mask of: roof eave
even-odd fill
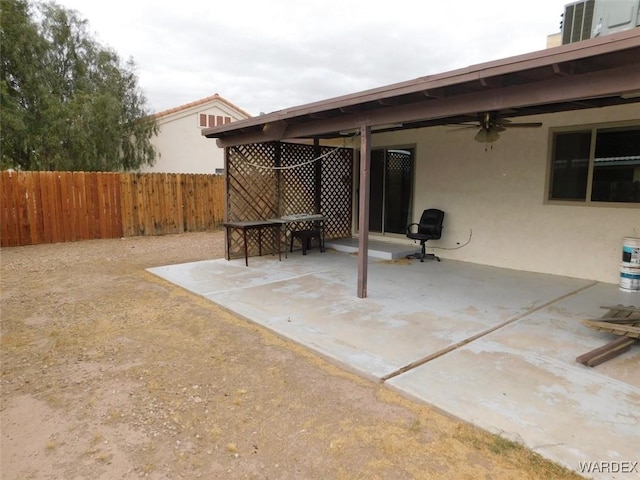
[[[260,139],[275,139],[273,132],[276,131],[291,138],[299,138],[291,129],[287,129],[287,125],[304,117],[320,119],[315,124],[321,124],[323,119],[330,112],[340,111],[351,126],[355,116],[349,113],[350,109],[372,102],[383,103],[399,96],[420,93],[427,97],[432,93],[436,98],[442,89],[471,82],[480,82],[507,75],[547,67],[557,70],[559,74],[564,74],[561,65],[629,49],[640,49],[640,28],[631,30],[594,39],[471,66],[451,71],[384,86],[351,94],[289,108],[218,127],[203,129],[202,133],[205,137],[224,139],[223,143],[228,143],[227,138],[236,137],[235,145],[239,139],[243,143],[256,143]],[[628,88],[621,84],[619,88]]]

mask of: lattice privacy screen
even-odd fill
[[[327,239],[351,236],[353,168],[353,153],[351,149],[277,142],[230,147],[226,149],[227,167],[227,215],[229,221],[261,220],[299,213],[321,213],[326,216],[325,235]],[[243,245],[240,232],[232,231],[230,258],[243,257]],[[256,255],[258,251],[257,232],[250,232],[248,246],[250,255]],[[263,253],[268,251],[273,238],[262,238]],[[274,235],[270,230],[265,230],[262,235]]]

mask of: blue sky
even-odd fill
[[[112,0],[108,1],[57,0],[58,4],[76,11],[89,22],[90,29],[101,43],[114,49],[123,59],[134,58],[139,79],[152,111],[164,110],[217,93],[254,115],[273,111],[497,59],[544,49],[548,35],[558,32],[565,1],[559,0],[485,0],[417,1],[341,0],[304,1],[298,0],[236,1],[192,0]]]

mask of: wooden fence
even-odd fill
[[[155,235],[209,230],[221,226],[224,214],[224,177],[216,175],[180,174],[157,174],[74,172],[24,172],[2,171],[0,189],[0,246],[13,246],[104,238],[119,238],[124,236]]]

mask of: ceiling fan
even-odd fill
[[[465,125],[461,128],[480,128],[474,138],[477,141],[483,143],[493,143],[499,139],[499,134],[509,128],[534,128],[541,127],[542,123],[538,122],[520,123],[514,123],[507,119],[501,118],[498,112],[482,112],[478,114],[478,121],[471,123],[463,122],[458,125]]]

